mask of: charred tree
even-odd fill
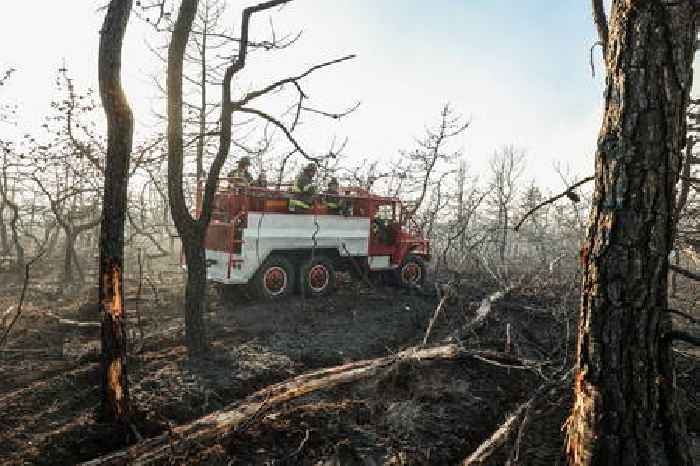
[[[101,32],[98,64],[100,95],[107,119],[108,139],[107,154],[104,168],[105,178],[100,238],[99,303],[103,315],[101,341],[102,399],[104,416],[115,422],[125,433],[129,412],[129,397],[127,373],[127,344],[125,327],[126,319],[124,305],[123,264],[125,215],[127,208],[128,170],[133,138],[133,116],[122,87],[120,77],[122,44],[132,7],[132,0],[110,0]]]
[[[197,11],[198,0],[183,0],[180,6],[168,51],[167,78],[168,110],[168,192],[173,220],[180,236],[187,265],[187,276],[185,301],[186,342],[190,355],[197,356],[207,352],[207,345],[204,319],[206,288],[206,272],[204,242],[207,227],[211,217],[212,203],[221,169],[230,151],[231,137],[232,113],[237,110],[251,112],[242,106],[254,98],[250,94],[241,101],[231,102],[231,83],[235,74],[244,68],[248,46],[248,33],[251,14],[286,3],[292,0],[273,0],[243,9],[242,17],[239,52],[232,64],[226,68],[222,84],[221,110],[218,149],[206,179],[200,213],[196,219],[192,217],[186,205],[182,183],[184,154],[183,145],[183,62],[187,43]]]
[[[692,81],[692,65],[696,32],[695,8],[692,0],[670,2],[635,0],[614,0],[608,33],[602,42],[607,45],[605,111],[596,154],[595,190],[587,237],[581,252],[583,278],[574,393],[575,401],[567,426],[569,465],[688,465],[692,463],[682,418],[676,402],[673,360],[667,337],[671,324],[667,309],[668,255],[673,245],[676,190],[686,131],[686,113]],[[608,30],[607,25],[597,24],[600,31]]]
[[[196,14],[198,0],[184,0],[181,4],[173,31],[168,53],[167,85],[168,101],[168,119],[167,126],[168,148],[168,194],[173,220],[180,236],[187,266],[187,278],[185,296],[186,344],[191,355],[197,355],[205,352],[207,347],[203,314],[205,310],[206,275],[205,260],[203,245],[205,230],[198,221],[192,218],[187,208],[182,185],[184,150],[183,151],[182,93],[183,59],[190,31]]]

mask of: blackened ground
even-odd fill
[[[519,357],[548,362],[538,371],[500,367],[476,360],[403,362],[372,379],[312,394],[271,411],[216,445],[203,445],[201,450],[173,453],[172,464],[273,464],[340,465],[457,464],[481,444],[545,379],[572,364],[577,292],[568,284],[555,282],[522,284],[497,304],[482,324],[463,332],[455,332],[472,321],[482,299],[501,287],[478,276],[464,278],[455,299],[450,300],[431,332],[429,345],[458,340],[467,347],[512,352]],[[313,369],[390,354],[421,343],[438,298],[431,293],[419,293],[381,287],[372,288],[343,281],[336,295],[311,301],[296,297],[282,303],[263,303],[226,293],[210,295],[209,336],[213,348],[209,357],[195,362],[188,361],[183,343],[183,321],[180,301],[181,279],[176,276],[144,288],[138,304],[130,291],[130,330],[133,346],[129,366],[134,428],[144,439],[218,409],[261,388]],[[87,300],[89,289],[80,297],[61,298],[60,287],[39,281],[29,293],[27,306],[0,357],[0,464],[70,464],[100,456],[125,444],[94,416],[99,399],[97,350],[98,328],[75,327],[47,314],[83,322],[100,320],[89,307],[78,308]],[[566,386],[552,389],[533,405],[517,451],[512,438],[493,460],[498,465],[517,454],[518,464],[552,465],[562,458],[563,426],[570,401],[570,388]],[[691,430],[697,436],[699,369],[697,354],[683,347],[678,355],[680,384],[685,390],[684,404]],[[8,294],[0,297],[0,313],[14,303],[20,283],[10,283]],[[132,280],[126,290],[138,288]]]

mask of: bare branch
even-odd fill
[[[241,107],[238,111],[255,115],[268,121],[281,130],[292,144],[296,151],[300,153],[306,159],[313,162],[319,163],[322,159],[311,156],[304,151],[291,133],[283,123],[268,114],[253,108]]]
[[[355,58],[357,55],[352,54],[340,58],[316,65],[310,68],[300,75],[286,78],[276,82],[260,90],[248,93],[240,100],[232,103],[233,111],[245,105],[255,99],[287,84],[295,83],[319,69],[335,64]],[[303,91],[298,87],[300,94],[305,97]]]
[[[533,208],[525,214],[514,228],[517,232],[527,218],[536,211],[544,206],[552,203],[565,196],[574,199],[571,197],[577,195],[572,191],[576,188],[594,179],[594,176],[590,176],[578,182],[573,185],[563,192],[544,201]]]
[[[700,324],[700,320],[699,320],[688,314],[684,312],[674,309],[666,309],[667,312],[675,314],[680,316],[696,324]]]
[[[695,346],[700,346],[700,337],[695,336],[681,331],[669,331],[663,337],[666,342],[670,343],[673,341],[683,341],[687,343],[691,344]]]
[[[590,65],[592,76],[593,77],[595,77],[595,73],[594,56],[593,57],[594,50],[596,46],[603,46],[603,44],[601,41],[597,41],[591,46],[590,51]]]
[[[694,273],[687,270],[674,265],[669,264],[669,268],[673,271],[679,274],[695,281],[700,281],[700,274]]]
[[[348,115],[358,109],[361,103],[358,101],[355,105],[343,112],[339,113],[331,113],[312,108],[306,107],[301,107],[302,110],[310,112],[319,114],[333,119],[339,119]]]
[[[29,282],[29,274],[31,266],[44,255],[45,251],[43,248],[35,257],[26,263],[25,268],[24,280],[15,316],[3,333],[2,337],[0,339],[0,348],[5,345],[9,333],[18,320],[21,315],[26,292]]]
[[[602,46],[604,56],[607,56],[608,35],[609,37],[607,16],[604,7],[603,0],[592,0],[593,19],[597,29],[601,46]]]

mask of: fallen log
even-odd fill
[[[473,331],[481,325],[485,320],[487,316],[491,313],[492,305],[501,300],[516,288],[512,285],[504,289],[496,292],[483,299],[479,307],[476,311],[476,317],[453,332],[452,337],[458,341],[460,341],[462,336],[468,332]]]
[[[473,453],[463,460],[461,466],[473,466],[493,464],[492,457],[515,433],[515,427],[520,426],[519,432],[517,433],[516,450],[523,435],[522,431],[532,405],[547,391],[557,385],[561,385],[568,381],[572,373],[571,368],[561,376],[541,385],[535,392],[532,397],[525,402],[519,405],[517,409],[494,431],[492,435],[481,444]]]
[[[345,384],[369,378],[398,362],[407,361],[474,358],[486,363],[499,361],[526,366],[533,365],[532,361],[521,360],[510,355],[498,352],[465,350],[455,343],[442,346],[423,349],[411,348],[393,355],[370,360],[364,360],[302,374],[289,380],[264,388],[238,402],[198,419],[191,423],[176,427],[164,434],[135,444],[130,447],[84,463],[85,466],[133,464],[142,465],[164,461],[176,452],[185,452],[190,448],[201,449],[203,445],[222,439],[235,430],[247,425],[251,419],[258,417],[276,406],[319,390],[330,389]]]

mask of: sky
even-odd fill
[[[252,54],[236,85],[238,89],[258,88],[274,80],[304,71],[308,66],[352,53],[357,54],[355,59],[318,72],[303,83],[313,106],[336,112],[361,102],[359,109],[347,118],[331,122],[308,115],[299,130],[299,139],[312,154],[326,150],[333,137],[349,140],[345,150],[350,162],[395,158],[400,150],[415,148],[415,139],[424,133],[424,128],[438,123],[441,107],[446,103],[472,123],[453,145],[462,150],[472,172],[485,175],[492,152],[510,143],[527,151],[526,177],[555,190],[562,184],[552,165],[557,162],[583,177],[592,173],[596,137],[602,116],[603,82],[600,51],[596,49],[597,77],[591,77],[588,51],[597,38],[587,1],[574,0],[296,0],[284,8],[260,15],[251,24],[252,37],[268,38],[270,16],[278,33],[303,31],[298,43],[282,52]],[[27,131],[40,126],[55,92],[56,71],[65,62],[78,87],[97,87],[97,49],[104,12],[98,8],[104,0],[25,0],[4,5],[0,23],[0,70],[11,66],[18,70],[0,96],[19,105],[19,127]],[[157,41],[151,28],[132,16],[127,32],[123,58],[123,82],[137,120],[136,139],[152,130],[152,110],[161,104],[151,78],[161,67],[144,44]],[[231,25],[239,25],[240,8],[255,2],[231,2]]]

